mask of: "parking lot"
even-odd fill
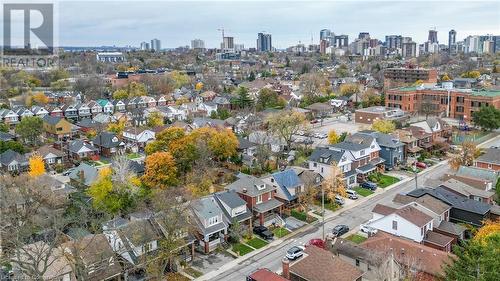
[[[338,118],[334,117],[324,119],[322,123],[309,124],[309,129],[305,130],[309,135],[309,137],[305,136],[295,135],[294,138],[302,141],[310,138],[313,142],[312,147],[327,145],[328,143],[327,136],[330,131],[333,130],[339,135],[345,132],[352,134],[362,130],[369,129],[371,126],[364,124],[357,124],[352,121],[347,121],[343,115]],[[316,134],[322,134],[325,138],[320,138],[313,136]]]

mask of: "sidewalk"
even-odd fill
[[[197,280],[209,280],[213,278],[248,259],[249,259],[262,252],[272,248],[278,246],[285,241],[297,235],[308,231],[317,225],[321,225],[322,221],[320,218],[319,220],[313,223],[307,225],[279,239],[273,241],[264,247],[261,248],[236,259],[222,266],[218,269],[214,271],[208,273],[196,279]],[[356,207],[360,205],[374,197],[398,186],[411,181],[415,178],[409,177],[398,182],[385,188],[381,188],[377,189],[374,193],[366,197],[358,199],[355,203],[330,213],[329,215],[325,216],[325,222],[327,222],[334,219],[338,214]],[[423,175],[447,163],[449,160],[444,160],[433,166],[418,173],[418,177],[419,176]]]

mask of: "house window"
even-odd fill
[[[393,230],[397,230],[397,221],[392,221],[392,228]]]
[[[313,164],[313,167],[317,167],[317,163],[315,161]]]
[[[360,267],[358,266],[360,266],[360,262],[357,258],[355,261],[356,262],[356,266]]]
[[[256,199],[256,202],[257,204],[262,203],[262,195],[258,195]]]
[[[321,173],[325,172],[324,171],[324,168],[322,166],[321,168]]]

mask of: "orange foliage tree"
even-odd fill
[[[42,157],[40,155],[36,154],[29,158],[29,175],[32,177],[37,177],[45,173],[45,164]]]
[[[156,152],[146,157],[145,164],[145,173],[142,178],[145,185],[151,188],[156,188],[165,189],[178,183],[177,170],[176,163],[174,158],[171,153],[167,152]]]

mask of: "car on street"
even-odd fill
[[[337,225],[332,229],[332,233],[334,237],[339,237],[344,234],[348,232],[349,232],[349,227],[346,225]]]
[[[359,185],[363,188],[369,189],[373,191],[377,189],[377,184],[373,182],[367,181],[364,182]]]
[[[360,227],[360,231],[364,233],[366,233],[370,236],[375,235],[378,231],[377,229],[367,225],[363,224]]]
[[[261,226],[256,226],[253,228],[253,232],[258,235],[262,238],[268,240],[273,238],[274,236],[274,234],[270,231],[269,231],[267,227],[260,225]]]
[[[423,162],[416,162],[416,167],[423,169],[427,168],[427,164]]]
[[[303,256],[304,247],[300,246],[293,246],[293,247],[288,250],[287,249],[286,258],[290,260],[294,260]]]
[[[312,239],[307,243],[306,247],[309,246],[315,246],[320,248],[325,249],[325,241],[321,239],[317,238],[316,239]]]

